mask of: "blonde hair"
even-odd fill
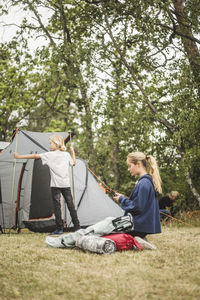
[[[177,199],[179,198],[179,192],[177,191],[172,191],[168,194],[170,198],[171,195],[172,198],[176,200]]]
[[[156,191],[160,193],[162,193],[162,189],[161,185],[162,183],[160,175],[159,170],[157,163],[155,159],[152,155],[145,155],[144,153],[140,152],[133,152],[128,154],[127,158],[131,163],[136,164],[137,164],[138,161],[141,161],[148,174],[152,176],[153,183]]]
[[[63,137],[59,135],[55,135],[51,137],[50,138],[49,140],[55,144],[60,151],[66,151],[66,149]]]

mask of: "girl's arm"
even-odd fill
[[[132,192],[130,198],[125,198],[127,197],[120,196],[118,201],[120,202],[122,209],[126,210],[130,210],[135,214],[141,213],[144,209],[147,204],[148,198],[149,198],[150,188],[151,188],[150,184],[144,181],[142,181],[138,183],[134,190],[137,192]]]
[[[15,152],[14,154],[14,158],[19,159],[39,159],[40,157],[40,155],[38,154],[34,154],[20,155],[19,154]]]

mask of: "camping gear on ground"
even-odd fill
[[[70,248],[74,247],[77,239],[83,236],[90,235],[98,236],[102,236],[108,234],[112,232],[117,232],[121,226],[122,222],[126,228],[132,228],[133,226],[132,219],[128,216],[123,216],[119,218],[108,217],[101,221],[93,225],[88,227],[85,229],[81,229],[75,232],[67,234],[63,234],[57,237],[47,236],[45,241],[47,245],[52,247],[59,248],[63,248],[65,247]]]
[[[108,234],[114,231],[117,232],[124,231],[125,229],[127,230],[131,230],[133,227],[133,220],[131,215],[125,215],[127,216],[122,216],[117,218],[109,217],[106,218],[91,226],[85,229],[86,234],[93,233],[93,234],[101,236],[105,234]]]
[[[46,236],[45,241],[46,245],[55,248],[74,248],[75,246],[76,240],[82,236],[86,235],[85,234],[85,229],[81,229],[75,232],[71,232],[67,234],[63,234],[58,236],[54,236],[54,237],[50,235],[48,236]]]
[[[104,238],[110,239],[114,241],[116,245],[117,251],[121,251],[133,249],[136,250],[142,250],[142,248],[140,244],[132,235],[124,233],[113,233],[115,234],[111,234],[102,236]]]
[[[115,231],[120,232],[128,231],[133,230],[134,226],[133,222],[133,218],[131,214],[129,213],[126,215],[122,217],[124,218],[120,217],[119,217],[114,220],[113,219],[113,224],[115,227],[116,228]]]
[[[25,227],[34,232],[51,232],[55,230],[55,218],[53,212],[53,206],[50,187],[49,183],[50,179],[49,169],[46,165],[42,165],[41,160],[25,159],[14,160],[14,151],[21,154],[38,153],[38,154],[49,151],[49,138],[54,135],[60,135],[64,138],[66,142],[70,140],[70,136],[67,132],[45,133],[17,130],[15,135],[11,143],[1,152],[0,159],[0,225],[2,228],[17,229],[19,230]],[[102,189],[94,177],[88,169],[85,161],[77,157],[77,162],[73,169],[74,174],[75,200],[75,204],[80,222],[81,227],[86,227],[96,223],[109,216],[116,218],[123,215],[123,211]],[[62,215],[64,223],[68,229],[72,228],[73,224],[68,210],[63,198],[61,199]],[[72,173],[71,175],[71,184],[72,182]]]
[[[150,243],[146,238],[142,238],[138,236],[135,236],[135,240],[139,243],[143,250],[156,250],[157,248],[154,244]]]
[[[96,236],[94,235],[85,235],[87,236],[83,236],[77,239],[75,244],[76,246],[77,247],[83,250],[101,254],[110,254],[116,251],[116,246],[115,242],[110,239]]]

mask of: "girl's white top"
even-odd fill
[[[48,165],[49,169],[50,169],[51,181],[50,186],[53,187],[61,187],[63,188],[70,187],[70,181],[69,166],[74,164],[71,156],[68,152],[58,151],[60,150],[56,150],[54,151],[47,152],[45,153],[39,154],[43,165]]]

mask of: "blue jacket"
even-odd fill
[[[123,210],[125,210],[125,214],[129,212],[132,214],[134,223],[134,230],[140,232],[144,232],[150,234],[159,233],[161,232],[160,217],[158,199],[157,201],[156,192],[152,180],[152,176],[148,175],[141,176],[137,184],[131,193],[129,198],[123,197],[125,196],[120,196],[119,201]]]

